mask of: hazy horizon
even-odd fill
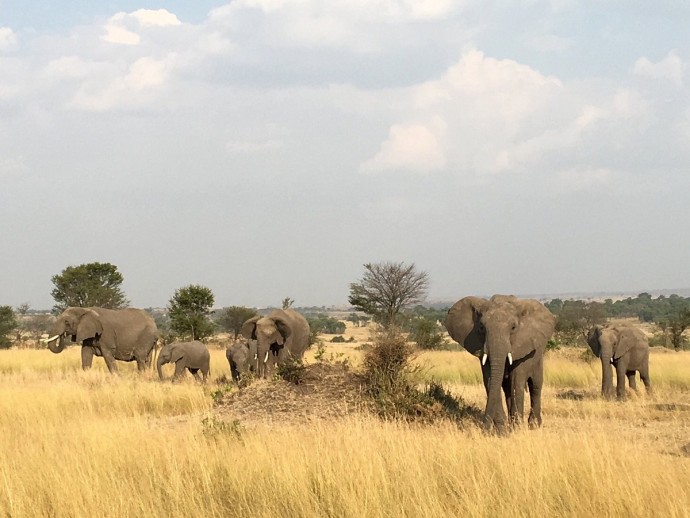
[[[475,0],[379,1],[256,0],[216,1],[21,2],[0,0],[0,237],[0,304],[52,308],[50,278],[68,266],[97,261],[115,264],[126,279],[122,288],[134,307],[162,307],[181,286],[199,283],[213,289],[217,306],[278,304],[289,295],[299,307],[346,304],[349,284],[361,278],[364,262],[411,261],[431,276],[430,299],[455,300],[467,294],[627,293],[690,288],[690,246],[686,243],[690,213],[690,4],[679,0],[591,2],[531,0],[489,4]]]

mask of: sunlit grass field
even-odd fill
[[[567,350],[547,353],[543,407],[544,427],[537,431],[520,429],[505,437],[488,436],[474,426],[461,430],[452,424],[420,425],[385,422],[365,416],[304,424],[219,421],[210,394],[218,388],[217,378],[230,375],[223,349],[212,349],[212,380],[204,387],[188,377],[180,383],[158,382],[152,371],[139,376],[133,364],[119,363],[121,376],[109,376],[101,359],[95,359],[92,371],[81,372],[78,347],[56,356],[48,351],[16,350],[0,351],[0,516],[143,516],[304,517],[591,516],[690,516],[690,459],[681,448],[690,443],[690,353],[652,354],[650,362],[654,396],[632,393],[625,403],[600,400],[600,365],[579,360],[579,351]],[[436,351],[419,354],[416,361],[424,378],[440,380],[463,398],[483,408],[485,400],[477,359],[464,352]],[[357,363],[361,353],[353,348],[328,344],[326,356]],[[306,359],[314,362],[312,349]]]

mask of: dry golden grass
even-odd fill
[[[157,382],[151,371],[138,376],[133,365],[122,364],[119,378],[108,375],[100,358],[89,373],[79,370],[79,351],[73,348],[58,356],[46,351],[0,351],[0,516],[26,517],[41,516],[339,517],[556,516],[690,516],[690,459],[681,449],[690,442],[690,353],[654,354],[650,363],[655,395],[633,394],[625,404],[599,400],[600,365],[582,362],[571,352],[548,353],[543,408],[544,428],[534,431],[519,429],[506,438],[488,436],[471,427],[463,431],[449,424],[426,426],[383,422],[361,415],[307,424],[220,420],[211,399],[218,377],[230,374],[222,349],[212,349],[212,380],[206,387],[187,379],[177,384]],[[485,399],[477,360],[463,352],[427,352],[417,357],[428,375],[447,381],[456,394],[483,407]],[[327,354],[343,352],[356,360],[360,353],[349,344],[328,345]]]

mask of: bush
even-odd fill
[[[335,343],[344,343],[346,342],[345,338],[341,335],[337,335],[339,336],[334,336],[330,341],[330,342]]]
[[[415,342],[420,349],[441,349],[446,345],[446,341],[439,329],[436,321],[426,318],[418,318],[411,322],[412,332],[410,336],[411,340]]]
[[[276,375],[284,380],[297,385],[301,384],[304,380],[306,373],[306,368],[301,359],[291,358],[277,365]]]
[[[14,310],[11,306],[0,306],[0,349],[8,348],[12,346],[12,340],[7,337],[7,335],[14,331],[18,325]]]
[[[433,382],[421,391],[417,389],[414,379],[419,368],[413,365],[414,349],[400,332],[392,327],[381,332],[375,337],[374,342],[365,352],[363,364],[363,374],[365,382],[365,390],[372,399],[375,410],[380,417],[429,422],[441,419],[462,419],[470,417],[478,422],[482,415],[480,410],[453,396],[439,384]]]
[[[558,350],[560,349],[560,345],[558,343],[554,338],[550,338],[547,342],[546,347],[546,351]]]
[[[319,313],[321,314],[311,315],[307,316],[307,320],[310,326],[311,332],[316,334],[320,333],[327,334],[341,334],[345,332],[346,327],[345,323],[327,315]]]

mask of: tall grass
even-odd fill
[[[544,397],[544,428],[534,431],[519,429],[506,438],[490,437],[473,427],[461,430],[448,423],[428,426],[384,422],[365,416],[308,424],[273,424],[222,422],[209,397],[216,380],[228,368],[222,351],[213,350],[213,380],[205,387],[188,378],[180,383],[158,383],[150,372],[140,377],[131,366],[121,365],[122,376],[110,377],[96,358],[92,372],[80,372],[78,352],[53,355],[46,351],[9,351],[0,353],[0,516],[138,516],[242,517],[297,516],[301,517],[590,516],[687,516],[690,503],[690,459],[683,457],[680,447],[690,440],[689,370],[677,364],[690,360],[690,355],[653,355],[652,376],[659,389],[653,398],[633,397],[626,403],[606,402],[598,399],[599,367],[563,357],[547,359],[547,384]],[[453,379],[452,389],[479,403],[485,398],[479,379],[470,373],[479,370],[478,361],[465,353],[429,352],[417,359],[428,364],[428,373]],[[561,396],[569,390],[584,394],[582,401]],[[665,409],[661,403],[676,403]]]

